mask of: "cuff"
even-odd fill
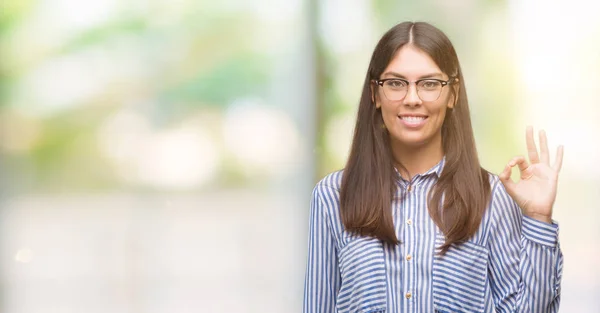
[[[525,215],[523,215],[523,224],[522,228],[523,236],[527,239],[536,243],[547,246],[554,247],[557,245],[558,239],[558,232],[559,228],[557,223],[553,219],[552,224],[545,223],[532,218]]]

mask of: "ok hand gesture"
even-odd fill
[[[551,223],[552,211],[553,206],[556,196],[558,176],[562,165],[563,151],[563,146],[559,146],[556,153],[556,158],[551,167],[546,134],[542,129],[539,133],[539,141],[540,147],[539,154],[533,136],[533,131],[532,127],[527,127],[526,134],[526,140],[529,159],[528,163],[524,156],[519,156],[512,158],[499,177],[508,193],[520,207],[525,215],[547,223]],[[512,167],[518,166],[520,173],[520,181],[514,182],[511,178]]]

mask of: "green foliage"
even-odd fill
[[[33,6],[34,2],[31,0],[2,0],[0,3],[0,37],[4,34],[12,30],[13,27],[20,21],[24,19],[29,12]]]
[[[100,152],[97,143],[97,128],[108,112],[103,109],[95,109],[85,108],[57,115],[43,121],[42,135],[38,143],[29,154],[30,165],[35,171],[35,186],[53,189],[67,186],[78,189],[105,187],[115,183],[115,178],[111,173],[109,165]]]
[[[208,70],[203,69],[199,69],[196,76],[188,80],[182,81],[164,92],[164,97],[167,102],[179,102],[214,105],[216,106],[225,107],[237,98],[249,96],[264,96],[267,91],[270,68],[264,56],[246,53],[247,54],[239,54],[230,58]]]
[[[147,23],[145,19],[141,18],[125,18],[111,21],[109,24],[99,26],[82,32],[72,39],[68,41],[63,45],[58,53],[69,53],[94,44],[104,43],[115,37],[115,35],[132,34],[142,34],[147,28]]]

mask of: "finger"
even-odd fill
[[[525,174],[525,171],[529,168],[529,164],[525,158],[524,156],[517,156],[512,158],[508,165],[511,167],[518,166],[520,173],[521,180],[522,179],[526,179],[530,178],[531,174]]]
[[[512,181],[511,176],[512,172],[512,168],[509,163],[499,175],[500,180],[504,182],[507,181],[513,182]]]
[[[509,194],[511,194],[515,184],[512,180],[511,178],[512,168],[509,163],[499,175],[499,178],[502,183]]]
[[[557,173],[561,170],[563,157],[564,149],[564,148],[561,144],[557,149],[556,158],[555,162],[553,166]]]
[[[526,141],[529,159],[532,164],[538,163],[539,159],[536,145],[533,136],[533,128],[532,126],[528,126],[526,130]]]
[[[520,156],[517,157],[513,158],[514,159],[510,161],[514,163],[513,164],[518,166],[520,173],[521,178],[522,178],[526,179],[530,177],[523,177],[525,176],[524,172],[529,168],[529,164],[525,158],[526,157]]]
[[[540,162],[549,165],[549,152],[546,133],[544,130],[540,130],[539,134],[540,154]]]

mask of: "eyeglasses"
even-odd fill
[[[453,83],[457,78],[452,77],[447,81],[436,79],[422,79],[415,81],[418,97],[423,101],[429,102],[437,100],[441,94],[442,88],[447,85]],[[397,78],[389,78],[391,79],[372,80],[378,85],[382,87],[385,97],[391,101],[396,101],[404,99],[408,91],[410,83],[408,80]]]

